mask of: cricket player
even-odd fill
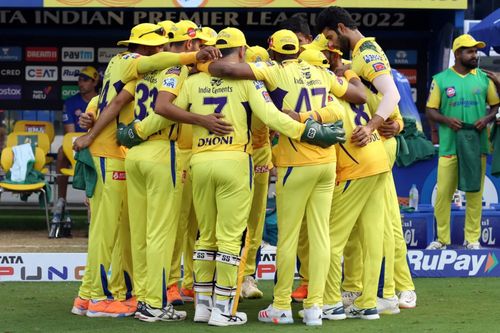
[[[129,242],[115,239],[123,234],[119,226],[129,225],[121,211],[126,208],[125,173],[123,162],[125,155],[123,149],[116,144],[116,123],[112,123],[113,120],[128,122],[133,119],[133,104],[127,103],[134,99],[135,82],[129,83],[135,79],[140,72],[146,72],[155,68],[163,68],[176,64],[193,62],[196,58],[196,53],[182,54],[163,53],[150,57],[156,47],[161,47],[166,41],[162,28],[153,24],[141,24],[132,28],[130,40],[119,43],[129,46],[129,51],[117,55],[110,62],[106,71],[97,111],[97,120],[89,132],[75,141],[74,149],[78,150],[89,146],[99,176],[93,200],[96,204],[91,204],[92,220],[89,235],[89,247],[86,271],[79,294],[71,311],[76,314],[92,316],[116,316],[129,315],[135,311],[135,301],[131,306],[113,301],[112,286],[108,286],[107,272],[109,271],[111,252],[116,243],[126,246]],[[129,290],[132,286],[130,270],[123,270],[121,262],[113,263],[114,272],[123,272],[123,283]],[[122,92],[121,103],[115,103],[115,107],[110,109],[105,108]],[[123,255],[124,260],[131,260],[130,256]],[[94,119],[89,112],[86,117]],[[106,209],[98,209],[102,206]]]
[[[316,259],[310,262],[310,272],[315,272],[310,278],[310,286],[308,298],[304,301],[305,321],[307,325],[321,325],[321,313],[324,285],[328,268],[322,263],[329,262],[329,238],[327,234],[329,210],[323,207],[330,207],[335,178],[335,147],[325,149],[316,147],[295,141],[285,136],[280,136],[277,148],[275,164],[278,168],[277,195],[278,225],[277,269],[278,279],[274,291],[274,302],[266,309],[259,312],[259,321],[285,324],[293,322],[290,303],[290,295],[293,282],[297,241],[302,220],[306,217],[310,241],[310,255]],[[209,65],[210,72],[215,75],[264,80],[277,107],[299,113],[326,106],[328,92],[333,91],[336,96],[348,95],[364,102],[364,88],[355,87],[329,73],[322,72],[304,62],[298,61],[299,43],[296,35],[290,30],[280,30],[272,35],[269,40],[269,46],[277,62],[260,62],[252,64],[222,64],[215,62]],[[331,109],[341,108],[338,104]]]
[[[368,134],[371,128],[378,128],[384,142],[389,159],[391,168],[395,160],[397,146],[394,137],[403,129],[403,122],[397,106],[399,95],[390,72],[390,65],[383,51],[373,38],[366,38],[361,34],[347,11],[339,7],[331,7],[322,11],[317,19],[319,28],[334,47],[352,51],[352,68],[361,78],[363,82],[367,87],[368,104],[373,117],[363,130],[367,130],[363,135]],[[416,303],[416,296],[408,265],[406,261],[406,246],[402,233],[401,221],[394,181],[391,176],[386,178],[385,205],[386,214],[384,242],[384,284],[382,290],[379,294],[378,307],[381,313],[399,313],[399,303],[403,307],[414,307]],[[352,281],[358,281],[351,283],[347,277],[343,288],[356,285],[360,288],[361,274],[360,267],[351,269],[355,273]],[[346,258],[353,258],[352,262],[360,264],[361,253],[358,246],[348,246],[347,250],[357,251],[357,254],[347,253]],[[347,291],[345,299],[346,304],[351,303],[360,293]],[[396,295],[396,286],[400,293],[399,301]],[[357,131],[354,136],[361,135]]]

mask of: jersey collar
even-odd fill
[[[373,37],[364,37],[358,41],[354,47],[353,51],[353,55],[358,53],[359,51],[360,46],[365,42],[370,41],[375,41],[375,38]]]
[[[464,75],[461,74],[456,71],[453,66],[449,68],[454,72],[454,73],[463,78],[470,74],[475,75],[477,75],[477,68],[473,69],[468,73]]]

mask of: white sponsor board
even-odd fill
[[[61,80],[64,81],[70,81],[77,82],[79,74],[84,67],[80,66],[63,66],[61,69]]]
[[[63,47],[61,51],[61,58],[63,62],[94,62],[94,48],[90,47]]]
[[[58,77],[58,66],[27,66],[25,72],[25,79],[28,81],[57,81]]]
[[[100,63],[108,63],[111,59],[113,57],[117,54],[126,50],[126,48],[98,48],[97,55],[99,64]]]

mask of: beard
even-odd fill
[[[461,60],[463,66],[466,68],[470,69],[474,69],[478,67],[478,60],[476,59],[471,59],[467,61]]]
[[[344,54],[348,55],[350,51],[350,44],[348,38],[339,34],[338,39],[338,49]]]

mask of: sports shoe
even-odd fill
[[[259,311],[258,316],[258,320],[262,322],[272,323],[279,324],[293,324],[293,318],[291,310],[279,310],[274,308],[271,303],[266,309]]]
[[[136,297],[134,296],[122,301],[121,302],[121,303],[131,307],[137,308],[138,306],[138,302]]]
[[[304,314],[303,323],[304,323],[308,326],[321,326],[322,324],[322,310],[319,306],[315,305],[307,309],[306,307],[304,310]]]
[[[409,290],[405,291],[401,291],[398,295],[399,299],[399,308],[404,309],[409,309],[414,308],[416,307],[417,297],[416,292],[413,290]]]
[[[291,295],[292,299],[296,302],[303,302],[303,300],[307,298],[308,292],[308,285],[306,284],[301,284],[293,291]]]
[[[111,300],[99,300],[101,301],[94,300],[90,300],[88,308],[86,315],[88,317],[122,317],[131,316],[135,313],[136,309],[135,307],[128,306],[119,301]]]
[[[346,319],[346,315],[342,301],[332,305],[325,304],[327,305],[323,305],[322,312],[322,317],[323,319],[332,320],[341,320]]]
[[[165,308],[154,308],[145,303],[141,310],[139,312],[139,320],[147,322],[166,321],[178,321],[185,320],[187,316],[186,311],[176,311],[172,304],[168,304]]]
[[[466,249],[473,250],[477,250],[481,249],[480,243],[479,242],[469,243],[468,241],[464,241],[464,246]]]
[[[210,318],[208,321],[208,325],[219,326],[225,326],[242,325],[247,322],[247,317],[246,313],[240,312],[236,312],[236,315],[232,315],[231,313],[226,313],[222,312],[220,308],[216,307],[213,307],[211,313]]]
[[[242,285],[241,290],[241,294],[244,299],[255,299],[262,298],[263,296],[263,292],[258,289],[257,284],[255,280],[252,276],[245,276]]]
[[[140,313],[145,306],[145,303],[142,301],[138,301],[137,303],[137,307],[135,312],[134,314],[134,318],[139,319],[140,315]]]
[[[361,309],[359,308],[354,304],[353,304],[348,307],[345,310],[347,318],[352,319],[357,319],[359,318],[369,320],[379,319],[380,318],[376,308]]]
[[[85,316],[87,312],[89,304],[89,300],[87,299],[80,298],[78,295],[74,300],[73,306],[71,312],[72,313],[76,315]]]
[[[197,305],[196,303],[195,309],[194,322],[203,322],[208,323],[210,319],[212,310],[212,307],[211,307],[206,304],[202,304],[198,303]]]
[[[183,302],[193,302],[195,297],[195,294],[193,289],[181,288],[180,295],[182,299]]]
[[[361,292],[347,291],[342,291],[342,302],[345,308],[346,308],[354,303],[354,302],[361,294]]]
[[[173,284],[167,288],[167,300],[169,304],[176,305],[183,305],[184,303],[178,289],[177,283],[175,283]]]
[[[377,298],[377,312],[380,314],[396,314],[400,313],[398,296],[394,295],[393,297],[387,298]]]
[[[429,250],[443,250],[447,248],[448,247],[444,244],[438,241],[433,241],[428,245],[426,249]]]

